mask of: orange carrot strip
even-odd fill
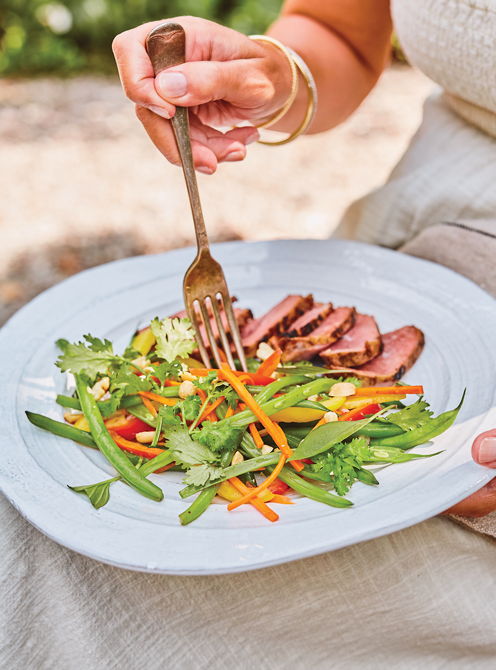
[[[146,398],[157,402],[165,405],[172,406],[177,405],[178,399],[172,398],[166,398],[158,394],[152,392],[146,391],[137,392],[142,398]]]
[[[274,503],[285,504],[293,504],[295,503],[291,499],[284,495],[278,494],[272,494],[273,496],[270,502]]]
[[[142,401],[145,406],[152,415],[152,416],[156,417],[157,415],[157,410],[153,404],[148,398],[144,397],[142,397]]]
[[[414,386],[403,386],[399,386],[365,387],[356,388],[355,395],[358,396],[384,395],[395,394],[424,394],[424,389],[422,385]]]
[[[282,353],[281,349],[277,349],[264,361],[260,365],[257,369],[257,374],[259,374],[267,376],[271,376],[275,371],[279,365],[281,359]]]
[[[304,468],[304,464],[299,460],[293,460],[295,461],[291,461],[290,464],[297,472],[301,472]]]
[[[231,511],[243,504],[250,502],[258,496],[263,491],[268,488],[273,481],[277,478],[283,467],[286,461],[286,456],[282,453],[276,466],[269,476],[257,487],[248,491],[243,497],[228,504],[228,510]]]
[[[213,411],[224,401],[224,397],[219,397],[209,405],[207,405],[207,406],[198,420],[198,423],[200,423],[210,416]]]
[[[249,502],[256,508],[262,515],[270,521],[273,522],[277,521],[279,519],[279,515],[276,513],[262,501],[257,498]],[[228,480],[239,492],[244,494],[250,490],[238,477],[233,477]]]
[[[263,440],[257,428],[256,427],[255,423],[253,423],[249,425],[249,430],[257,448],[261,449],[264,444]]]
[[[139,443],[125,439],[116,433],[110,430],[109,432],[113,440],[121,449],[130,453],[150,459],[164,453],[163,449],[153,447],[149,447]]]
[[[207,396],[206,392],[201,389],[197,388],[196,392],[200,398],[203,404],[206,401],[207,397]]]
[[[230,405],[227,410],[224,418],[228,418],[234,414],[234,410]]]
[[[273,422],[264,412],[253,397],[234,373],[226,364],[222,364],[222,370],[221,375],[226,379],[236,392],[240,398],[255,415],[260,422],[265,427],[272,438],[285,457],[289,457],[292,452],[287,443],[286,437],[279,425]]]

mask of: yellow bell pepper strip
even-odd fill
[[[82,430],[86,432],[90,432],[90,427],[88,421],[84,415],[83,413],[77,420],[73,425],[80,430]]]
[[[346,398],[342,406],[345,409],[353,409],[365,406],[372,403],[377,403],[375,404],[398,401],[405,399],[406,395],[400,395],[388,394],[390,395],[361,396],[363,397],[350,396]]]
[[[402,395],[405,394],[411,394],[424,395],[424,389],[422,385],[412,386],[405,386],[399,385],[397,386],[385,386],[381,387],[377,386],[371,387],[360,387],[356,389],[355,394],[357,396],[364,396],[398,394]]]
[[[251,500],[250,499],[250,504],[256,508],[261,514],[271,522],[275,522],[279,520],[279,515],[275,512],[265,503],[257,497]],[[229,480],[235,488],[243,494],[251,490],[237,477],[233,477]]]
[[[276,480],[282,469],[286,461],[286,456],[282,452],[278,462],[278,463],[269,476],[257,487],[250,490],[240,499],[229,503],[228,510],[232,511],[239,506],[250,502],[266,489],[269,487],[272,482]]]
[[[220,484],[216,494],[223,498],[229,502],[232,502],[239,499],[243,497],[243,494],[232,484],[230,480],[226,480]],[[268,502],[272,500],[274,494],[269,491],[265,491],[260,495],[260,499],[264,502]]]
[[[281,360],[282,352],[280,349],[277,349],[265,360],[261,363],[256,372],[259,375],[270,377],[275,371],[279,365]]]
[[[153,392],[145,391],[141,391],[137,393],[142,397],[147,399],[155,401],[161,404],[167,405],[168,406],[172,406],[176,405],[179,399],[177,398],[169,398]]]
[[[319,404],[324,405],[326,410],[315,409],[307,407],[300,407],[296,406],[287,408],[279,411],[271,415],[271,420],[284,423],[308,423],[319,420],[329,410],[335,411],[345,404],[346,397],[336,397],[325,400],[320,400]]]
[[[153,334],[150,327],[148,326],[137,333],[133,338],[131,344],[132,349],[133,349],[142,355],[146,356],[150,351],[156,342],[155,336]]]

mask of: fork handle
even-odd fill
[[[171,121],[181,161],[192,213],[195,229],[198,251],[209,250],[209,244],[203,216],[193,160],[190,138],[188,108],[176,106],[176,112]],[[181,25],[174,23],[164,23],[153,29],[149,34],[146,40],[146,49],[151,61],[155,76],[165,69],[185,63],[185,31]]]

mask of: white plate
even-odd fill
[[[122,483],[113,483],[109,504],[97,512],[84,497],[71,492],[66,486],[98,482],[112,471],[100,454],[37,429],[23,416],[26,409],[60,418],[61,411],[54,402],[56,392],[63,392],[64,378],[54,366],[56,338],[78,339],[85,333],[108,337],[123,347],[138,321],[172,313],[181,308],[181,280],[194,254],[191,248],[115,262],[80,274],[45,292],[16,314],[0,333],[2,407],[0,411],[4,441],[0,470],[0,482],[6,496],[28,521],[57,542],[100,561],[131,569],[180,575],[215,574],[247,570],[305,557],[389,533],[431,517],[486,484],[492,472],[471,462],[470,441],[479,432],[496,426],[494,334],[496,330],[496,302],[471,282],[440,266],[377,247],[341,241],[278,241],[251,243],[229,243],[216,246],[213,253],[224,265],[232,293],[258,314],[289,293],[312,292],[317,299],[333,301],[337,305],[354,305],[361,311],[375,315],[383,332],[411,323],[421,328],[426,334],[426,350],[405,379],[424,384],[436,413],[455,406],[467,386],[467,399],[455,426],[423,450],[445,452],[435,457],[380,470],[378,489],[356,483],[350,496],[356,505],[349,510],[334,509],[303,498],[291,506],[277,506],[281,521],[271,525],[248,505],[229,514],[223,504],[215,504],[195,523],[181,528],[177,516],[189,503],[179,498],[180,472],[151,476],[166,492],[161,504],[145,499]]]

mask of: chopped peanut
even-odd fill
[[[91,389],[91,393],[97,401],[102,399],[105,394],[109,389],[110,385],[110,381],[109,377],[104,377],[95,383]]]
[[[324,414],[323,418],[325,423],[329,423],[331,422],[338,421],[338,416],[335,412],[331,411],[329,411]]]
[[[152,442],[155,434],[155,431],[151,430],[153,431],[144,431],[136,433],[136,440],[141,443],[144,444],[148,444]]]
[[[356,387],[352,383],[348,382],[338,382],[332,386],[328,394],[333,397],[345,397],[354,395],[356,391]]]
[[[77,420],[83,416],[81,413],[79,413],[65,412],[63,416],[64,416],[64,419],[67,423],[72,424],[76,423]]]
[[[269,445],[263,444],[261,448],[261,453],[264,455],[266,455],[272,452],[274,448]]]
[[[263,361],[267,359],[268,357],[274,353],[274,349],[269,345],[265,342],[261,342],[258,346],[256,353],[256,357]]]
[[[244,460],[244,458],[242,454],[238,451],[236,451],[233,456],[232,458],[231,465],[234,465],[242,463]]]
[[[179,389],[179,397],[183,399],[196,393],[196,388],[192,382],[188,380],[181,382]]]

